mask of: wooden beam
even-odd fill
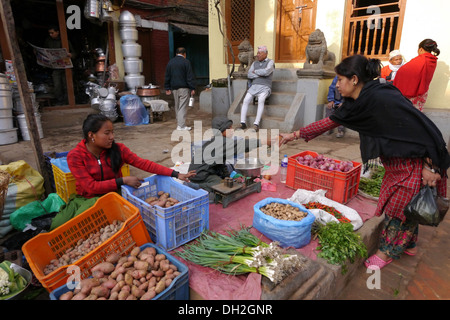
[[[10,0],[2,0],[0,3],[0,16],[1,16],[6,37],[7,44],[11,53],[19,93],[21,98],[21,102],[24,107],[24,112],[32,146],[39,172],[40,172],[44,179],[44,187],[47,196],[51,191],[51,186],[48,174],[46,168],[46,164],[45,159],[40,141],[40,137],[36,121],[33,103],[31,93],[29,89],[25,68],[15,32],[15,24],[12,9],[10,4]]]
[[[56,6],[60,32],[61,43],[63,48],[65,48],[69,53],[69,45],[66,28],[65,12],[64,7],[63,0],[56,0]],[[73,81],[73,76],[72,69],[65,68],[68,103],[69,106],[75,106],[75,99]]]

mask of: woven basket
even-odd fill
[[[11,178],[9,173],[5,171],[1,170],[0,171],[0,220],[3,214],[4,204],[9,185],[10,179]]]

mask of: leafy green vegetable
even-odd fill
[[[371,174],[370,178],[362,177],[360,179],[359,189],[363,192],[370,195],[375,197],[379,197],[380,190],[385,171],[384,167],[380,166],[377,166],[371,173]]]
[[[341,265],[343,275],[347,272],[346,264],[347,258],[352,264],[358,256],[363,258],[367,258],[367,248],[361,239],[359,234],[355,233],[351,224],[347,223],[330,222],[325,225],[318,226],[318,229],[316,230],[319,241],[319,245],[316,250],[320,250],[318,257],[324,258],[331,264]]]

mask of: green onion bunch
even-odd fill
[[[299,255],[285,254],[276,241],[269,244],[262,241],[257,237],[249,232],[247,228],[242,227],[238,230],[231,230],[227,231],[227,235],[209,231],[202,234],[195,243],[184,246],[184,251],[179,251],[175,253],[185,260],[203,266],[212,268],[226,274],[237,275],[253,272],[258,273],[268,278],[274,283],[278,283],[286,276],[302,266],[302,261]]]

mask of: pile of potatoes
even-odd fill
[[[158,294],[165,290],[180,273],[175,265],[168,260],[165,254],[157,254],[156,249],[152,247],[147,247],[141,250],[141,247],[134,247],[129,256],[123,257],[115,253],[111,254],[101,263],[91,268],[92,278],[83,279],[80,283],[80,287],[72,291],[68,291],[60,296],[58,300],[151,300]]]
[[[273,217],[281,220],[300,221],[307,216],[307,212],[302,211],[298,208],[288,204],[284,204],[275,202],[272,202],[259,209],[265,214]]]
[[[151,196],[146,199],[144,201],[153,206],[157,205],[163,208],[168,208],[179,203],[180,202],[176,199],[171,197],[169,193],[163,191],[159,191],[157,197],[155,196]]]
[[[114,220],[112,223],[102,228],[97,232],[91,233],[87,239],[80,239],[74,247],[68,249],[59,259],[55,259],[51,260],[49,264],[45,267],[43,271],[44,275],[48,275],[55,270],[63,266],[72,264],[79,259],[86,255],[93,250],[99,246],[122,228],[124,222],[119,220]]]

